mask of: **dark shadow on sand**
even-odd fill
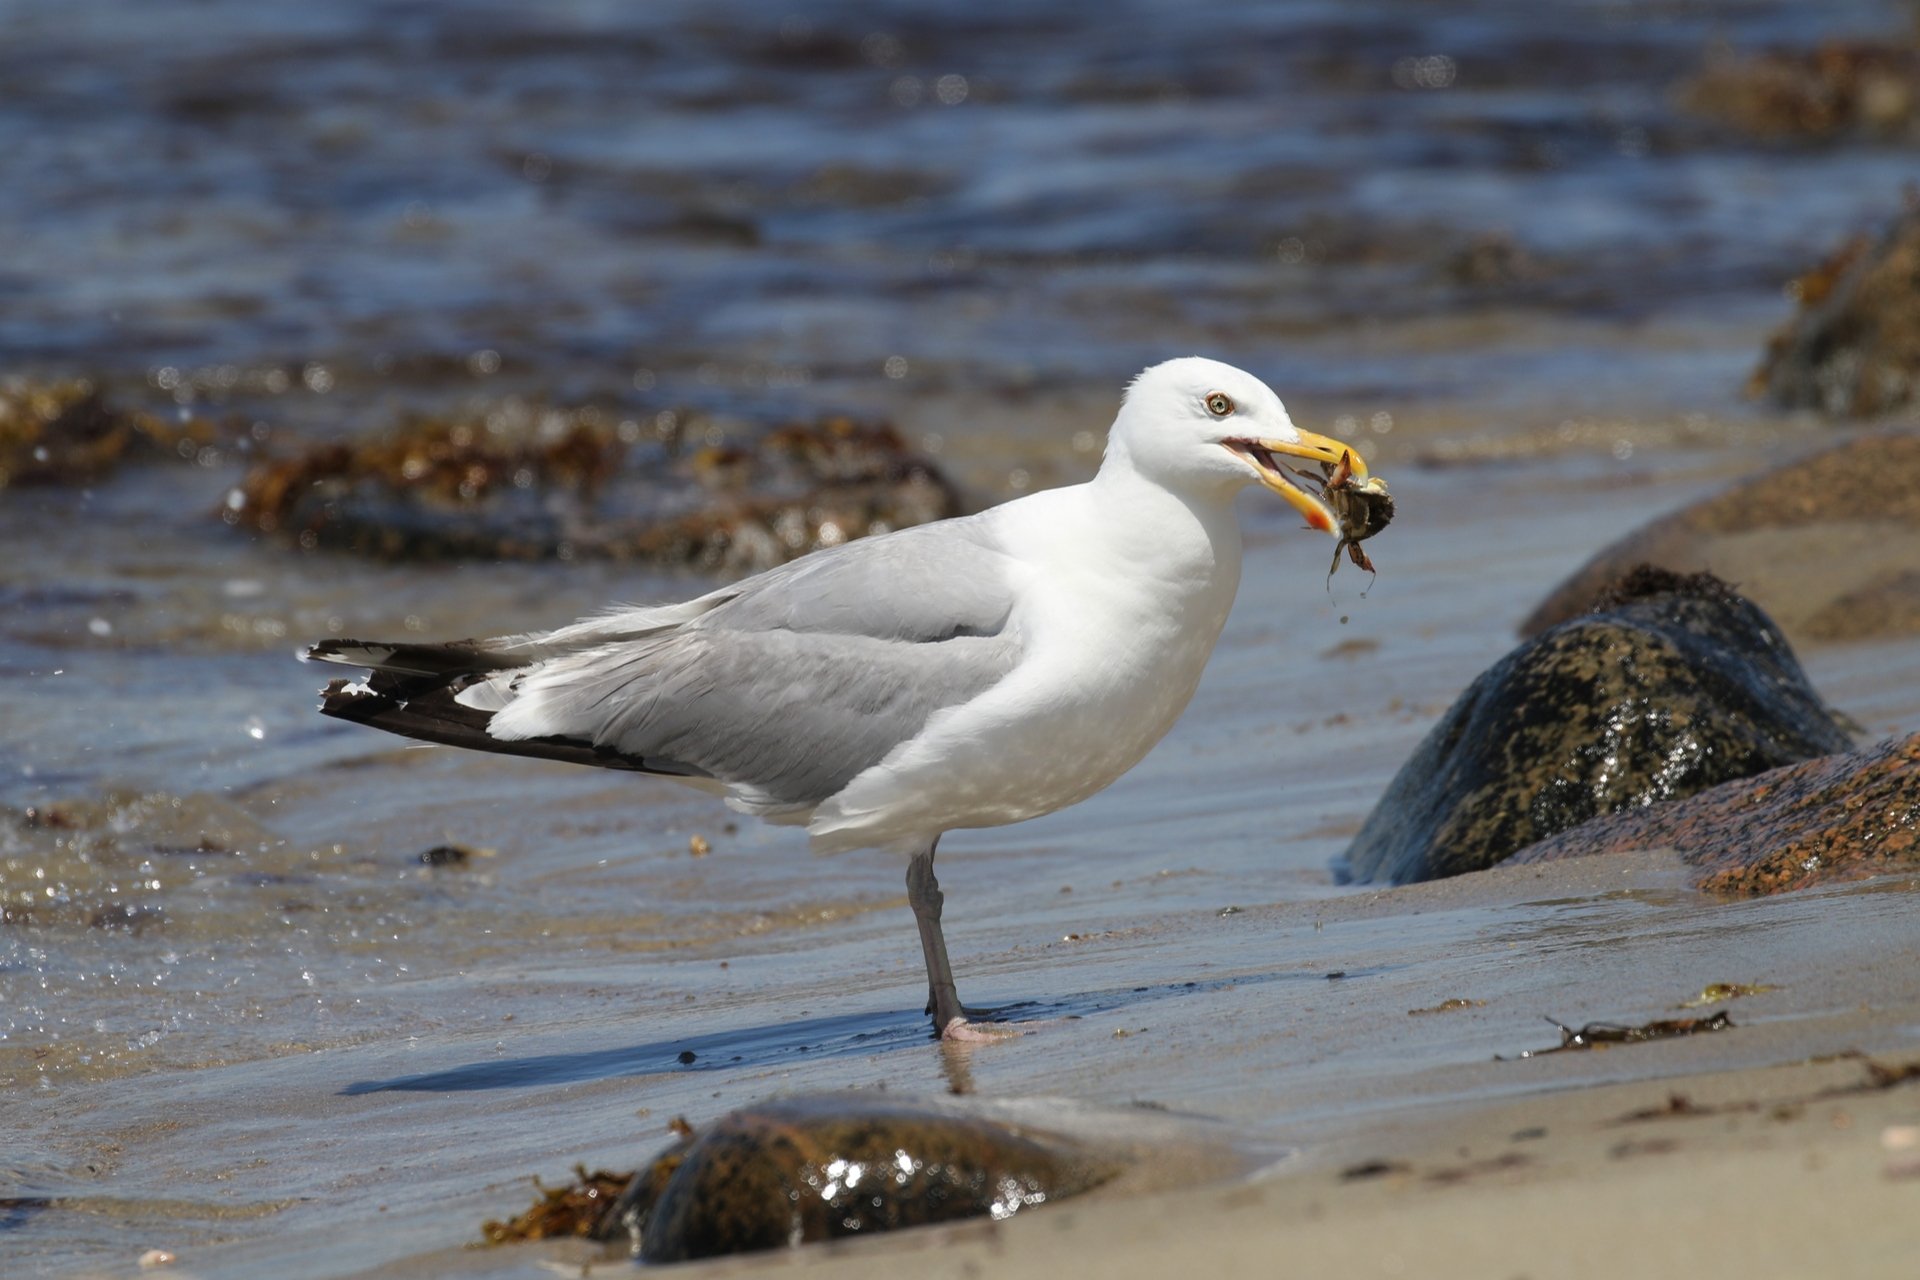
[[[440,1071],[350,1084],[339,1092],[345,1097],[377,1092],[456,1092],[558,1085],[631,1076],[735,1068],[758,1069],[802,1059],[819,1059],[888,1052],[928,1044],[931,1033],[922,1013],[910,1010],[883,1010],[750,1027],[602,1050],[540,1055],[467,1064]],[[1107,990],[995,1007],[985,1017],[992,1021],[1035,1022],[1077,1018],[1161,999],[1281,981],[1312,982],[1359,979],[1389,970],[1378,967],[1331,974],[1296,970]]]

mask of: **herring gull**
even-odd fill
[[[1089,798],[1139,762],[1186,708],[1228,615],[1241,574],[1242,546],[1232,500],[1250,482],[1276,491],[1322,533],[1349,534],[1317,485],[1303,486],[1280,458],[1301,458],[1367,480],[1366,465],[1349,445],[1295,428],[1277,395],[1246,371],[1192,356],[1150,367],[1129,386],[1093,480],[1032,494],[982,512],[837,545],[682,603],[622,608],[551,631],[441,644],[323,640],[307,656],[372,670],[368,678],[328,685],[323,713],[431,742],[662,775],[723,795],[734,810],[805,828],[816,851],[880,848],[907,856],[907,892],[920,931],[935,1031],[949,1040],[983,1036],[958,998],[941,928],[942,896],[932,863],[944,832],[1025,821]]]

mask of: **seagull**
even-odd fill
[[[1163,737],[1189,703],[1229,613],[1241,575],[1242,545],[1233,499],[1249,483],[1277,492],[1317,532],[1346,535],[1321,483],[1280,461],[1299,458],[1366,481],[1366,465],[1352,446],[1296,428],[1277,395],[1256,377],[1219,361],[1189,356],[1149,367],[1128,386],[1095,477],[1081,484],[1037,492],[981,512],[836,545],[682,603],[623,607],[549,631],[446,643],[319,641],[307,658],[370,669],[367,678],[333,681],[323,693],[322,713],[428,742],[663,776],[721,795],[733,810],[805,829],[816,852],[876,849],[900,853],[925,960],[934,1033],[951,1041],[994,1037],[959,1000],[941,926],[944,897],[934,873],[935,850],[945,832],[1022,822],[1088,799],[1127,772]]]

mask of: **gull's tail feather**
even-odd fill
[[[310,659],[372,669],[363,680],[334,679],[322,692],[321,710],[326,716],[366,725],[420,741],[597,767],[649,772],[685,773],[679,766],[656,766],[640,758],[579,739],[557,736],[503,740],[492,735],[488,728],[498,708],[496,697],[460,697],[469,688],[480,694],[499,687],[501,672],[528,665],[527,657],[488,651],[479,641],[437,645],[369,642],[341,639],[318,642],[307,651]]]
[[[309,647],[304,656],[310,660],[367,668],[377,672],[398,675],[451,677],[526,665],[529,657],[487,647],[488,642],[473,640],[431,644],[370,642],[342,638],[322,640]]]

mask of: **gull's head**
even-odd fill
[[[1348,445],[1295,427],[1279,397],[1258,378],[1233,366],[1202,357],[1184,357],[1149,367],[1132,382],[1109,436],[1106,465],[1126,467],[1171,491],[1224,501],[1249,483],[1261,483],[1294,506],[1314,529],[1338,533],[1338,520],[1319,497],[1288,473],[1288,458],[1337,467],[1344,456],[1361,481],[1369,474],[1359,452]]]

